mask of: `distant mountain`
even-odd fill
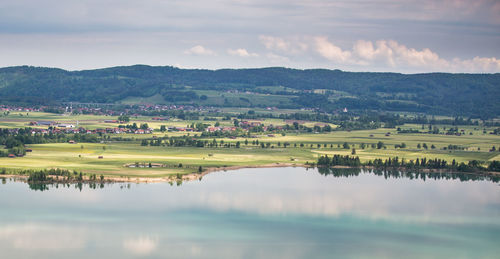
[[[223,69],[219,70],[181,69],[169,66],[157,67],[142,65],[135,65],[82,71],[68,71],[60,69],[24,66],[0,68],[0,100],[4,103],[18,103],[41,104],[66,102],[127,103],[187,103],[216,106],[264,107],[271,106],[286,108],[314,107],[329,111],[345,108],[356,110],[360,109],[423,112],[437,114],[472,116],[485,118],[500,116],[500,74],[459,74],[439,73],[417,74],[356,72],[346,72],[338,70],[315,69],[301,70],[277,67],[253,69]]]

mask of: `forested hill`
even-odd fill
[[[500,74],[453,74],[445,73],[411,74],[356,72],[345,72],[338,70],[315,69],[301,70],[280,68],[201,70],[197,69],[181,69],[173,67],[156,67],[141,65],[80,71],[68,71],[60,69],[23,66],[0,68],[0,100],[4,103],[22,103],[41,104],[67,102],[81,102],[114,103],[124,101],[144,100],[155,103],[188,103],[217,106],[234,106],[257,107],[274,106],[284,108],[315,107],[327,111],[343,108],[426,112],[436,114],[493,117],[500,115]]]

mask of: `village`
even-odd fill
[[[139,126],[135,123],[128,125],[123,125],[124,121],[114,120],[104,120],[103,123],[116,124],[121,124],[116,127],[112,127],[89,129],[79,126],[78,121],[74,124],[66,123],[60,123],[53,121],[33,121],[29,122],[30,129],[32,134],[103,134],[152,134],[155,130],[146,123],[140,124]],[[199,123],[196,125],[193,124],[187,127],[169,126],[163,125],[155,131],[168,132],[207,132],[211,133],[216,132],[233,132],[239,129],[245,132],[251,131],[256,132],[263,132],[279,130],[282,130],[286,127],[280,126],[275,126],[272,124],[265,126],[261,121],[249,121],[243,120],[237,122],[235,126],[222,126],[217,122],[212,126],[211,124]],[[165,117],[152,117],[152,121],[167,121],[171,118]],[[303,124],[306,122],[286,120],[286,125],[292,125],[295,123]],[[20,128],[12,128],[8,129],[11,133],[16,134]],[[328,124],[322,123],[317,123],[314,127],[324,127]]]

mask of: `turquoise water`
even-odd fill
[[[363,173],[338,177],[321,174],[316,170],[300,168],[271,168],[266,169],[248,169],[216,173],[205,176],[202,181],[186,182],[179,186],[166,183],[144,184],[113,184],[95,188],[85,185],[80,189],[75,186],[47,186],[48,190],[39,191],[28,188],[27,184],[9,179],[0,184],[0,258],[320,258],[500,258],[500,184],[488,180],[462,181],[455,179],[423,179],[395,178]]]

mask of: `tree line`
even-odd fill
[[[330,157],[327,155],[318,157],[317,164],[320,167],[349,166],[356,167],[365,166],[380,169],[416,170],[425,169],[443,169],[462,172],[470,172],[489,171],[500,172],[500,161],[491,161],[486,166],[478,160],[472,160],[466,163],[464,162],[457,163],[454,158],[450,164],[446,160],[435,158],[436,159],[418,158],[415,160],[407,160],[403,158],[396,157],[384,159],[373,159],[362,163],[356,155],[356,157],[347,155],[344,156],[340,155],[334,155]]]

